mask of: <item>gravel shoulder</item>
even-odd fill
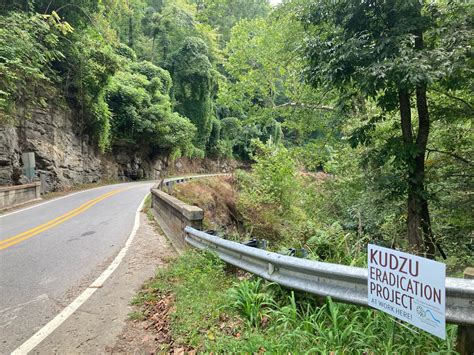
[[[133,310],[130,301],[136,294],[146,280],[152,277],[156,269],[163,266],[175,257],[175,252],[163,235],[157,231],[153,223],[148,220],[146,214],[140,212],[140,226],[133,242],[124,260],[113,274],[105,283],[102,288],[98,289],[84,305],[38,346],[34,349],[33,354],[92,354],[115,353],[132,353],[137,354],[154,352],[154,341],[152,335],[129,319],[129,315]]]

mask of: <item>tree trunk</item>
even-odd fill
[[[165,31],[162,42],[163,56],[163,62],[166,62],[167,58],[168,58],[169,50],[170,41],[169,41],[168,37]]]
[[[435,251],[435,247],[432,230],[428,205],[427,194],[424,184],[425,176],[425,156],[430,124],[426,95],[426,86],[423,85],[416,88],[416,100],[418,115],[418,133],[415,142],[414,139],[412,129],[410,99],[410,95],[408,91],[404,89],[399,89],[399,99],[402,133],[406,154],[406,162],[408,169],[408,190],[407,213],[407,237],[410,246],[413,250],[413,252],[433,258]]]
[[[155,48],[156,33],[154,30],[153,34],[152,43],[151,51],[151,55],[150,62],[153,63]]]
[[[418,133],[416,142],[417,152],[416,160],[417,188],[421,211],[421,225],[423,236],[425,251],[428,257],[434,258],[435,249],[434,238],[431,227],[431,223],[428,205],[427,192],[424,185],[425,175],[425,158],[430,126],[430,121],[427,103],[426,90],[426,85],[421,85],[416,88],[416,97],[418,116]]]
[[[408,168],[408,190],[407,213],[407,237],[410,247],[416,253],[421,253],[422,251],[423,240],[421,230],[421,205],[416,191],[418,190],[417,176],[419,171],[416,167],[416,159],[409,153],[414,147],[411,117],[410,95],[407,89],[399,89],[399,99],[402,135],[406,152],[406,161]]]
[[[128,46],[131,48],[133,48],[134,41],[133,40],[133,16],[131,13],[129,16],[129,29],[128,33],[129,37],[128,42]]]
[[[418,196],[420,202],[421,212],[421,225],[425,250],[427,257],[434,258],[435,248],[434,238],[431,226],[431,221],[429,211],[427,193],[425,186],[425,158],[430,128],[430,120],[427,101],[427,88],[426,83],[420,83],[416,88],[416,103],[418,115],[418,133],[416,141],[417,152],[416,161],[417,186]],[[423,36],[422,30],[416,31],[415,46],[416,50],[422,50],[424,47]]]

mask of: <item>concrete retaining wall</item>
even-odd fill
[[[184,228],[188,226],[201,230],[204,214],[203,210],[195,206],[191,206],[168,194],[158,189],[151,189],[152,199],[152,203],[154,215],[163,231],[178,251],[182,251],[186,247]]]
[[[204,215],[204,211],[198,207],[189,205],[170,195],[165,192],[171,192],[174,185],[195,179],[231,175],[225,174],[215,174],[197,175],[164,179],[159,182],[151,189],[152,201],[152,210],[155,218],[166,235],[178,252],[182,252],[186,246],[184,227],[190,226],[201,231]]]
[[[0,210],[3,209],[8,208],[28,202],[36,200],[40,198],[41,183],[39,182],[29,184],[21,185],[4,187],[0,187]]]

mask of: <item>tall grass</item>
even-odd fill
[[[242,280],[242,274],[238,276],[213,254],[190,250],[165,269],[160,269],[155,277],[133,301],[136,305],[158,301],[161,295],[175,294],[170,327],[175,346],[187,345],[203,352],[226,353],[256,353],[260,352],[277,353],[338,354],[403,354],[454,353],[456,326],[448,326],[447,340],[443,341],[422,331],[412,330],[398,323],[391,317],[377,310],[338,303],[330,299],[317,298],[312,295],[290,291],[276,284],[267,282],[255,276]],[[143,313],[137,310],[137,317]]]
[[[247,319],[251,327],[258,327],[267,314],[266,309],[275,305],[271,296],[262,286],[262,279],[258,279],[254,281],[245,280],[239,283],[236,283],[229,291],[229,296],[231,301],[232,307],[236,310],[246,319]]]
[[[273,284],[265,285],[261,279],[256,278],[237,284],[229,291],[231,304],[253,326],[259,328],[263,316],[270,319],[267,327],[260,327],[259,331],[269,339],[279,340],[271,346],[278,352],[292,352],[297,351],[312,353],[376,353],[397,354],[455,353],[454,347],[456,326],[448,326],[448,333],[447,340],[443,341],[424,332],[412,329],[379,311],[335,302],[329,297],[324,300],[282,289],[277,285]]]

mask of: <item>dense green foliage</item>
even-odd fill
[[[38,14],[31,17],[21,13],[15,13],[8,17],[0,17],[0,43],[5,44],[0,46],[0,121],[9,119],[17,106],[33,107],[37,105],[46,106],[45,101],[52,92],[44,92],[43,88],[55,82],[58,78],[50,65],[52,61],[64,57],[58,49],[59,35],[70,31],[71,27],[62,24],[57,16],[45,17]],[[54,91],[52,87],[49,91]]]
[[[169,151],[172,157],[177,157],[184,155],[191,157],[195,152],[192,142],[196,129],[189,120],[172,111],[172,106],[169,94],[171,87],[171,77],[167,71],[148,62],[129,62],[128,71],[119,71],[112,79],[106,90],[106,98],[108,105],[114,114],[112,122],[112,131],[116,140],[135,145],[139,145],[144,142]]]
[[[412,248],[434,256],[436,240],[432,232],[425,179],[425,160],[431,125],[438,117],[431,114],[427,96],[430,89],[444,92],[464,88],[463,78],[457,76],[470,72],[468,66],[469,46],[473,38],[470,19],[459,11],[466,6],[451,2],[445,4],[441,2],[425,6],[418,1],[391,1],[373,4],[369,3],[358,3],[350,0],[335,3],[331,1],[311,1],[298,15],[308,24],[306,50],[308,80],[317,87],[338,88],[343,99],[356,95],[359,99],[355,105],[365,114],[360,117],[363,125],[354,131],[352,138],[354,144],[370,144],[372,128],[392,116],[393,110],[400,113],[399,133],[391,132],[380,154],[372,154],[371,161],[382,167],[389,162],[398,173],[400,181],[398,191],[408,194],[408,211],[407,215],[408,237]],[[371,99],[378,110],[375,114],[367,111],[367,104],[363,101]],[[453,26],[447,14],[458,14],[457,25]],[[412,114],[411,102],[415,102]],[[416,114],[416,121],[411,119]]]
[[[323,171],[335,176],[320,182],[312,192],[300,187],[309,184],[303,179],[300,184],[295,180],[294,194],[303,196],[299,201],[314,195],[314,200],[307,199],[306,208],[288,199],[293,210],[280,225],[292,225],[303,231],[300,240],[304,242],[312,232],[308,225],[331,231],[333,223],[338,223],[342,235],[357,231],[351,240],[373,241],[431,256],[466,256],[457,263],[465,266],[473,250],[473,225],[471,187],[473,160],[471,121],[473,117],[472,88],[473,69],[472,52],[472,5],[466,2],[445,2],[393,1],[376,3],[352,1],[286,1],[267,18],[241,21],[232,30],[232,35],[225,52],[227,56],[225,67],[232,80],[219,97],[220,102],[231,110],[234,116],[245,112],[244,126],[261,125],[272,120],[282,123],[284,143],[299,168],[310,172]],[[261,210],[259,217],[249,212],[250,227],[265,226],[284,239],[287,232],[276,233],[274,229],[280,219],[273,217],[280,210],[285,211],[285,202],[271,203],[254,191],[266,191],[264,196],[273,196],[266,190],[274,188],[269,179],[279,164],[271,159],[266,174],[258,173],[244,179],[242,204],[247,211]],[[288,162],[285,156],[279,163]]]
[[[131,1],[99,1],[87,0],[72,2],[59,0],[39,1],[7,1],[0,6],[1,31],[0,62],[0,113],[2,122],[15,122],[29,116],[31,109],[58,105],[70,107],[78,122],[76,127],[81,134],[88,134],[103,152],[117,145],[128,145],[134,149],[166,152],[172,159],[185,155],[189,157],[207,155],[232,157],[237,136],[230,136],[235,130],[227,130],[224,141],[220,139],[221,124],[216,101],[220,81],[225,79],[217,70],[222,63],[219,47],[226,42],[219,43],[216,18],[207,17],[216,14],[212,9],[227,12],[240,11],[236,18],[226,24],[226,32],[240,19],[255,14],[242,3],[237,5],[229,1],[205,5],[184,1],[135,0]],[[263,0],[254,2],[254,8],[260,8],[260,15],[265,15],[269,9],[267,2]]]
[[[225,45],[225,44],[230,38],[230,33],[232,29],[240,20],[266,17],[270,11],[270,7],[268,1],[256,0],[235,0],[231,1],[223,0],[193,0],[191,1],[197,5],[197,18],[203,22],[218,30],[219,35],[221,36],[220,43]]]
[[[357,159],[370,153],[370,148],[362,147],[355,149],[348,147],[333,154],[334,161],[330,161],[326,165],[334,175],[323,173],[297,173],[297,161],[294,157],[294,153],[280,146],[267,145],[259,148],[252,173],[240,172],[236,175],[238,195],[237,207],[244,220],[245,231],[254,237],[267,238],[270,242],[270,248],[277,251],[288,248],[305,248],[313,259],[352,265],[365,266],[367,258],[366,245],[372,243],[407,250],[409,246],[405,237],[406,208],[402,194],[397,196],[392,186],[380,186],[386,172],[380,169],[366,170],[359,163]],[[461,192],[469,188],[461,184],[458,194],[454,196],[448,191],[438,191],[433,210],[433,220],[432,227],[442,244],[443,249],[447,256],[446,262],[449,274],[458,275],[460,270],[474,262],[472,247],[472,216],[468,216],[464,206],[453,208],[452,200],[469,205],[472,201]],[[248,234],[239,239],[248,238]]]
[[[208,56],[209,55],[207,46],[202,39],[194,37],[187,37],[181,48],[176,53],[173,59],[172,67],[175,74],[174,79],[174,96],[177,101],[176,108],[182,114],[190,118],[193,123],[198,127],[198,134],[196,138],[196,142],[203,150],[209,140],[212,129],[213,107],[213,98],[217,91],[217,74],[213,68]]]

